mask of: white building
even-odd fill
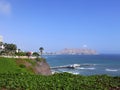
[[[3,42],[3,38],[0,34],[0,42]]]
[[[0,46],[0,53],[4,48],[4,47],[1,43]],[[3,42],[3,38],[4,37],[0,36],[0,43]]]
[[[4,46],[2,45],[0,45],[0,49],[4,49]]]

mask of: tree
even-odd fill
[[[18,52],[21,52],[21,49],[18,49]]]
[[[0,54],[2,50],[3,51],[4,48],[3,43],[4,42],[0,42]]]
[[[42,57],[42,54],[44,49],[45,48],[41,47],[39,48],[41,57]]]
[[[24,52],[17,52],[16,55],[19,56],[26,56],[26,53]]]
[[[39,53],[35,52],[31,55],[36,56],[36,58],[39,58]]]
[[[0,54],[1,55],[5,55],[5,51],[1,51]]]
[[[5,50],[10,51],[16,51],[17,50],[17,46],[14,44],[9,44],[5,43],[4,46],[5,46]]]
[[[17,50],[17,46],[14,44],[9,44],[5,43],[4,46],[5,48],[4,49],[5,53],[9,54],[7,55],[11,55],[15,54],[16,50]]]
[[[35,52],[34,51],[33,56],[39,56],[39,53]]]
[[[27,52],[26,55],[26,57],[27,55],[29,59],[32,54],[31,52]]]

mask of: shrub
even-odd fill
[[[27,67],[23,64],[20,64],[19,67],[23,68]]]

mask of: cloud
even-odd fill
[[[0,0],[0,14],[7,15],[9,15],[11,12],[11,5],[8,1],[4,0]]]

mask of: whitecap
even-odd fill
[[[80,73],[76,72],[73,72],[73,74],[78,75]]]
[[[119,70],[115,69],[104,69],[107,71],[117,72]]]
[[[90,70],[94,70],[95,68],[94,67],[88,68],[80,67],[76,69],[80,69],[85,70],[83,69]]]
[[[75,72],[69,71],[67,72],[73,74],[78,75],[79,73],[80,72]]]

